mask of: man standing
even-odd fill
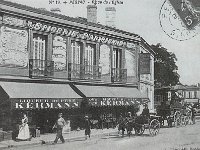
[[[87,135],[90,139],[91,129],[91,123],[88,116],[85,116],[85,140],[87,140]]]
[[[65,141],[62,134],[63,127],[67,124],[66,123],[64,119],[63,117],[62,119],[62,113],[59,113],[58,115],[58,119],[53,127],[54,128],[58,129],[57,130],[56,138],[55,139],[53,144],[56,144],[58,141],[59,138],[62,142],[63,144]]]

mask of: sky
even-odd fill
[[[188,85],[200,83],[200,34],[200,30],[194,30],[197,34],[196,36],[191,38],[187,40],[180,41],[173,39],[166,34],[160,24],[160,20],[159,15],[161,11],[162,6],[166,0],[113,0],[115,1],[123,2],[123,4],[112,5],[104,4],[97,4],[97,19],[101,24],[105,24],[105,7],[111,6],[116,8],[116,28],[124,30],[130,32],[135,33],[143,37],[150,45],[153,44],[161,43],[162,46],[168,49],[168,51],[175,53],[178,60],[177,63],[178,68],[178,72],[180,76],[180,82],[183,84],[188,84]],[[50,0],[9,0],[14,2],[19,3],[38,8],[46,8],[48,11],[52,8],[60,8],[62,13],[62,14],[73,17],[83,17],[87,18],[87,12],[86,8],[87,4],[92,4],[92,0],[77,0],[77,1],[85,1],[85,4],[70,4],[69,5],[70,0],[65,1],[69,2],[67,4],[63,4],[64,0],[54,0],[54,4],[49,4]],[[170,28],[167,23],[165,22],[166,28]],[[62,4],[56,4],[56,1],[60,1]],[[105,0],[95,0],[104,2]],[[111,2],[112,0],[106,0]],[[175,23],[171,22],[173,24],[177,24]],[[71,0],[72,1],[76,1],[76,0]]]

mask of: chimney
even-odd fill
[[[60,8],[51,8],[50,10],[51,12],[61,14],[61,12]]]
[[[88,5],[87,8],[87,21],[90,22],[97,23],[97,6],[95,5]]]
[[[106,14],[106,25],[111,27],[115,28],[115,21],[116,15],[116,11],[115,7],[107,7],[105,8]]]

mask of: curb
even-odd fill
[[[11,148],[27,147],[30,146],[43,145],[51,143],[53,143],[53,140],[45,141],[44,142],[46,143],[42,144],[42,139],[41,141],[33,143],[28,144],[30,143],[19,145],[5,145],[5,147],[0,147],[0,150],[3,150]],[[86,137],[84,136],[79,136],[77,137],[68,138],[64,138],[67,144],[68,141],[69,142],[73,142],[80,139],[84,139]],[[91,135],[91,137],[99,137],[110,136],[112,134],[117,133],[116,131],[114,132],[110,132],[101,134]]]

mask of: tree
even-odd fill
[[[152,49],[153,49],[155,53],[154,70],[155,86],[157,87],[168,86],[172,85],[172,86],[177,84],[178,82],[179,84],[179,79],[180,77],[178,73],[177,74],[178,67],[176,64],[177,59],[175,54],[171,52],[168,52],[166,48],[162,47],[160,43],[156,44],[158,45],[152,45]]]

